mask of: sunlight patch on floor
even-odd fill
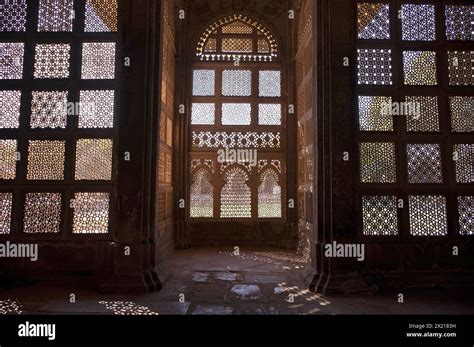
[[[0,301],[0,315],[21,314],[22,314],[22,307],[18,300],[12,300],[8,299],[10,300]]]
[[[107,309],[113,311],[115,315],[158,315],[158,313],[154,312],[147,307],[135,304],[135,303],[127,301],[115,301],[111,302],[101,301],[98,303],[104,305]]]

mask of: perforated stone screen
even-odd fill
[[[278,55],[279,47],[273,35],[263,23],[241,14],[233,14],[210,25],[202,34],[196,50],[196,58],[192,66],[192,84],[188,94],[190,99],[189,108],[185,113],[188,117],[190,144],[188,150],[190,159],[189,164],[188,188],[190,203],[187,214],[193,224],[199,225],[199,219],[229,221],[234,219],[258,221],[271,219],[281,221],[285,218],[285,179],[286,171],[282,159],[286,149],[286,131],[284,127],[286,114],[285,96],[286,90],[284,70]],[[256,164],[260,158],[268,163],[279,162],[278,166],[261,166]],[[166,177],[165,163],[159,161],[160,172]],[[273,161],[267,156],[274,156]]]
[[[17,238],[40,235],[48,241],[50,236],[55,240],[71,239],[80,234],[96,234],[108,238],[115,198],[116,180],[114,145],[118,136],[117,128],[119,97],[117,80],[121,75],[121,64],[116,63],[121,40],[119,15],[121,0],[5,0],[0,3],[0,235],[10,235],[14,229]]]
[[[355,50],[353,56],[356,60],[354,83],[356,94],[354,115],[357,119],[355,133],[359,147],[357,155],[359,175],[358,202],[359,234],[363,237],[391,237],[392,241],[404,244],[412,237],[437,237],[454,238],[456,234],[472,235],[472,201],[474,177],[474,151],[472,141],[474,126],[474,98],[471,93],[474,80],[474,52],[470,44],[474,41],[474,5],[463,2],[447,1],[404,1],[400,2],[384,1],[375,2],[357,1],[354,6],[357,16],[354,33]],[[335,160],[353,162],[353,151],[341,152]]]

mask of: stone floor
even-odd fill
[[[397,292],[375,295],[323,296],[307,291],[301,279],[301,271],[305,265],[305,261],[293,254],[279,251],[262,251],[248,250],[236,255],[228,249],[207,248],[178,251],[167,261],[166,266],[173,274],[161,292],[146,295],[122,296],[97,294],[85,286],[70,282],[47,283],[0,291],[0,314],[113,314],[184,315],[277,314],[474,314],[474,300],[471,291],[435,289],[404,290],[405,304],[397,303]],[[76,303],[70,303],[71,294],[75,295]]]

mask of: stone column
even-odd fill
[[[122,72],[120,99],[118,174],[118,205],[116,229],[114,231],[114,242],[105,245],[101,253],[102,262],[107,270],[99,281],[99,287],[106,291],[122,291],[144,292],[153,291],[160,288],[161,284],[154,270],[154,196],[156,181],[154,175],[157,157],[155,142],[159,132],[159,105],[160,85],[159,80],[160,62],[159,58],[161,7],[160,1],[150,0],[125,0],[121,2],[122,35],[121,50],[118,51]],[[130,153],[130,162],[123,159],[126,153]],[[124,66],[126,57],[130,59],[130,66]]]

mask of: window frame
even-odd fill
[[[0,90],[21,90],[20,126],[16,129],[0,129],[0,139],[18,139],[18,151],[21,155],[21,161],[17,163],[16,179],[11,181],[0,181],[2,192],[13,192],[12,222],[9,234],[0,235],[0,241],[13,239],[22,242],[67,241],[113,241],[117,223],[117,198],[120,116],[122,67],[122,2],[118,0],[117,17],[117,31],[109,32],[85,32],[85,12],[86,0],[73,0],[74,15],[72,32],[38,32],[39,8],[39,1],[27,1],[26,32],[0,32],[0,42],[25,42],[23,78],[19,80],[0,80]],[[68,91],[68,102],[78,103],[80,92],[84,90],[114,90],[115,97],[113,105],[114,115],[114,127],[101,129],[78,128],[78,115],[67,116],[67,125],[65,129],[31,129],[30,124],[32,91]],[[112,179],[108,181],[75,181],[75,162],[76,144],[79,139],[109,139],[113,141],[112,156]],[[25,194],[39,192],[61,193],[62,200],[60,233],[55,234],[24,234],[23,229]],[[28,143],[35,140],[60,140],[66,142],[64,172],[64,181],[32,181],[27,179],[28,151]],[[74,210],[70,207],[76,193],[109,193],[108,233],[104,234],[73,234],[73,218]],[[82,59],[82,45],[87,42],[115,42],[115,79],[93,80],[81,79]],[[35,61],[35,45],[47,43],[65,43],[70,44],[69,77],[61,79],[37,79],[33,77]]]
[[[360,178],[360,155],[357,149],[355,153],[354,175],[359,179],[353,194],[357,213],[357,231],[358,239],[366,243],[385,243],[394,244],[410,242],[429,242],[443,245],[447,240],[456,241],[466,237],[460,234],[457,196],[474,196],[474,185],[456,183],[455,167],[452,157],[453,145],[458,144],[472,144],[472,133],[455,133],[451,128],[451,116],[449,98],[453,96],[474,96],[473,86],[449,86],[447,52],[451,50],[474,50],[474,41],[448,41],[446,31],[445,6],[449,4],[462,5],[472,5],[472,2],[447,0],[438,1],[426,0],[421,3],[408,0],[355,0],[353,4],[353,29],[357,27],[357,3],[390,3],[390,40],[358,39],[356,29],[353,38],[353,61],[357,62],[357,49],[379,48],[392,50],[392,86],[369,85],[358,85],[357,74],[357,63],[353,64],[353,84],[354,88],[353,105],[354,148],[358,148],[361,142],[394,142],[396,147],[396,168],[397,182],[393,184],[362,184]],[[404,102],[406,96],[437,96],[438,100],[440,132],[408,132],[406,119],[402,116],[394,116],[394,131],[359,131],[358,96],[391,96],[393,101]],[[446,199],[448,236],[415,236],[410,234],[409,195],[443,195]],[[384,236],[364,235],[362,212],[362,196],[393,196],[404,200],[404,209],[398,209],[398,236]],[[443,184],[409,184],[407,173],[407,156],[406,149],[408,144],[425,144],[440,144]],[[435,6],[435,17],[436,37],[434,41],[402,41],[402,21],[398,19],[397,12],[403,4],[427,4]],[[436,52],[437,65],[437,85],[429,86],[410,86],[403,83],[403,51],[423,50]]]
[[[186,207],[186,220],[193,225],[204,225],[211,222],[220,224],[231,223],[274,223],[283,224],[287,219],[286,195],[287,191],[286,165],[287,137],[288,128],[287,123],[287,86],[288,80],[281,56],[280,51],[278,57],[271,61],[263,61],[259,62],[240,60],[237,66],[231,61],[204,61],[194,54],[190,56],[191,62],[189,68],[189,79],[186,90],[187,100],[186,110],[188,110],[186,119],[188,123],[186,140],[189,163],[194,159],[212,159],[215,172],[211,175],[214,189],[214,210],[212,218],[191,218],[190,203]],[[281,188],[281,218],[258,218],[258,192],[260,177],[268,166],[263,167],[258,171],[258,166],[249,172],[248,185],[251,191],[251,198],[252,204],[251,208],[252,218],[221,218],[220,202],[222,189],[225,183],[224,178],[226,172],[234,167],[244,167],[235,163],[226,167],[224,171],[220,173],[220,165],[217,161],[217,148],[200,148],[193,146],[193,131],[199,132],[203,131],[220,132],[280,132],[280,148],[256,148],[258,152],[258,159],[271,161],[276,160],[280,161],[281,172],[275,171],[279,178],[279,184]],[[222,96],[222,74],[223,70],[251,70],[251,96]],[[251,103],[251,125],[222,125],[222,118],[221,108],[223,103]],[[260,70],[270,70],[281,71],[281,90],[280,97],[259,97],[259,74]],[[210,69],[215,70],[215,91],[214,96],[193,96],[193,70],[203,70]],[[215,103],[215,120],[214,125],[191,125],[191,111],[193,102],[200,103]],[[259,125],[259,104],[268,104],[281,104],[281,125]],[[190,189],[192,182],[192,175],[204,166],[201,165],[191,171],[188,163],[186,175],[186,200],[190,202]],[[230,37],[240,37],[245,35],[230,34]],[[228,34],[217,34],[220,38]],[[257,36],[254,29],[253,38]],[[253,147],[244,149],[255,149]],[[219,39],[217,44],[219,48]]]

